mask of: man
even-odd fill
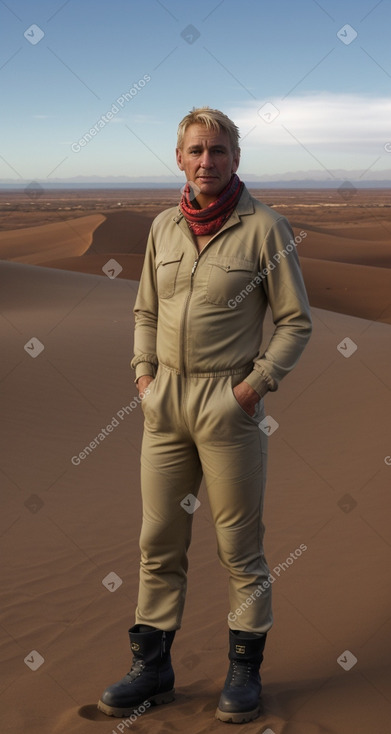
[[[208,108],[193,109],[178,126],[177,163],[188,179],[179,207],[163,211],[152,223],[135,308],[135,355],[132,361],[145,419],[141,461],[143,520],[140,541],[141,552],[140,585],[134,626],[129,630],[133,661],[129,674],[106,690],[97,706],[108,715],[127,716],[143,702],[166,703],[174,699],[174,677],[169,650],[181,623],[186,591],[187,558],[193,514],[184,509],[193,505],[203,475],[216,530],[219,560],[229,573],[229,671],[216,713],[218,720],[237,723],[249,721],[259,715],[261,684],[259,673],[267,633],[272,624],[271,597],[268,566],[264,557],[262,512],[266,474],[267,438],[258,425],[264,417],[263,396],[277,389],[279,381],[294,367],[311,334],[310,311],[291,229],[285,218],[253,198],[236,174],[240,156],[238,127],[222,112]],[[269,304],[276,328],[266,349],[261,348],[263,318]]]

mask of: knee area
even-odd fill
[[[241,547],[231,548],[228,549],[220,546],[218,549],[218,557],[223,567],[231,571],[246,575],[251,575],[258,572],[260,567],[265,563],[264,554],[258,543],[256,549],[251,549],[248,545],[242,544]]]
[[[144,520],[142,526],[140,537],[140,546],[141,550],[149,554],[154,554],[163,555],[175,548],[181,549],[186,546],[189,536],[189,527],[187,523],[182,525],[176,522],[173,522],[172,519],[165,521],[165,520],[153,522]]]

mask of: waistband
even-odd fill
[[[189,372],[187,371],[185,375],[178,370],[159,361],[159,368],[163,369],[179,376],[185,377],[200,378],[206,378],[221,377],[241,374],[244,376],[250,374],[253,369],[253,361],[247,364],[237,368],[213,371],[203,372]]]

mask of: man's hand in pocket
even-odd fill
[[[247,383],[243,381],[233,388],[233,392],[236,399],[239,404],[246,413],[251,417],[255,416],[255,411],[256,405],[259,401],[260,397],[256,391]]]
[[[139,396],[142,400],[144,397],[144,393],[148,386],[154,379],[151,375],[142,375],[137,381],[137,387],[139,391]]]

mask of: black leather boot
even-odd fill
[[[225,722],[240,723],[248,722],[256,718],[260,712],[260,696],[262,687],[259,672],[260,665],[263,659],[263,652],[266,640],[266,634],[262,635],[241,631],[229,630],[229,656],[230,664],[228,673],[215,715],[217,719]]]
[[[153,704],[168,703],[174,700],[174,673],[171,663],[170,649],[175,635],[175,631],[166,632],[146,625],[135,625],[129,630],[130,646],[133,653],[133,659],[130,672],[123,678],[105,690],[98,703],[98,709],[110,716],[123,717],[129,716],[139,706],[147,701]]]

